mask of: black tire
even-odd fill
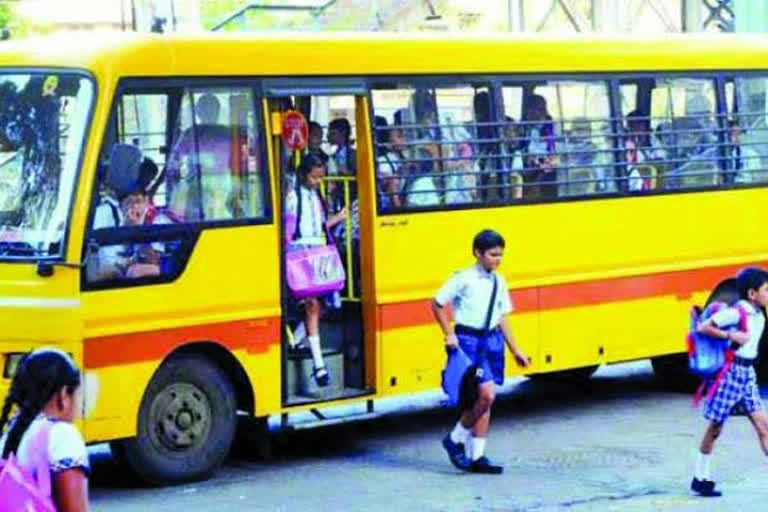
[[[220,466],[229,452],[236,430],[236,403],[233,385],[221,368],[206,358],[196,355],[184,355],[165,362],[154,375],[143,397],[138,416],[137,437],[123,441],[124,456],[133,471],[142,479],[153,484],[174,484],[207,478]]]
[[[688,357],[685,353],[662,356],[651,358],[652,367],[655,375],[664,381],[687,390],[694,388],[698,385],[699,379],[688,371]]]

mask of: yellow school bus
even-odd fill
[[[365,35],[269,35],[177,36],[79,35],[0,43],[0,312],[3,324],[1,397],[22,354],[38,346],[56,345],[73,354],[85,374],[83,433],[89,443],[110,441],[140,475],[153,482],[176,482],[208,476],[223,460],[233,440],[237,416],[291,418],[292,413],[438,388],[444,357],[442,339],[428,307],[438,287],[452,272],[472,264],[471,239],[482,228],[495,228],[507,239],[503,272],[511,286],[515,309],[511,324],[524,351],[531,356],[530,375],[567,371],[588,375],[600,364],[649,358],[661,374],[681,373],[688,308],[742,266],[768,262],[768,247],[761,224],[768,180],[768,73],[765,38],[687,36],[646,39]],[[351,134],[341,142],[313,138],[311,148],[329,162],[324,201],[332,212],[346,208],[348,218],[334,229],[347,280],[343,290],[328,297],[319,332],[331,382],[325,389],[316,386],[308,353],[290,340],[303,311],[285,284],[282,206],[306,149],[282,130],[289,113],[315,131],[348,124]],[[507,377],[521,372],[508,363]]]

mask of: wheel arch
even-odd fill
[[[229,377],[235,390],[237,409],[253,415],[255,411],[255,393],[250,379],[241,363],[228,348],[215,341],[199,341],[187,343],[177,347],[166,356],[154,373],[158,373],[165,363],[182,356],[193,355],[200,355],[213,362]]]

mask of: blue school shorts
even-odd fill
[[[478,377],[479,382],[483,383],[492,381],[501,386],[504,380],[504,370],[505,344],[503,335],[499,329],[496,329],[487,334],[481,335],[468,334],[466,333],[457,334],[459,345],[462,350],[472,361],[476,365],[483,370],[482,375]]]

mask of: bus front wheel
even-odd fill
[[[236,403],[233,385],[219,366],[203,357],[196,355],[186,355],[169,360],[160,367],[148,386],[140,406],[137,429],[137,437],[124,441],[124,457],[131,467],[142,479],[155,484],[170,484],[206,478],[221,464],[228,453],[234,438],[236,427]]]
[[[683,353],[655,357],[651,358],[651,364],[655,375],[662,380],[673,385],[688,389],[694,387],[698,384],[698,379],[688,371],[688,358],[687,354]]]

